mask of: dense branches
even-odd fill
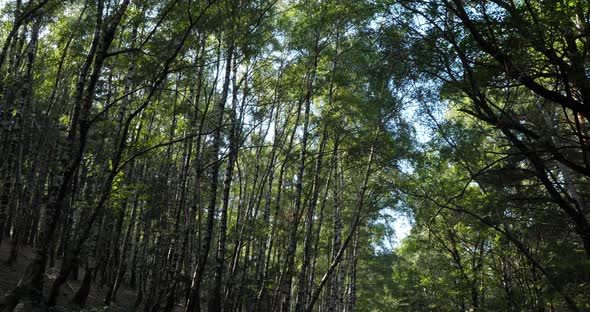
[[[357,234],[378,206],[379,192],[370,192],[374,174],[371,168],[381,161],[384,167],[394,158],[393,154],[366,158],[361,151],[377,144],[366,140],[366,134],[390,136],[385,125],[391,121],[395,107],[380,107],[382,82],[372,77],[372,66],[356,51],[380,49],[373,42],[358,35],[371,32],[366,23],[375,11],[368,4],[355,2],[356,11],[344,19],[348,4],[336,2],[230,1],[90,1],[70,1],[68,9],[50,1],[8,2],[3,11],[10,31],[3,37],[2,63],[2,152],[1,231],[11,239],[13,255],[9,265],[19,266],[18,248],[35,247],[36,255],[18,286],[3,299],[1,308],[9,311],[19,303],[52,306],[64,301],[61,291],[68,280],[84,268],[84,278],[70,302],[84,306],[89,295],[105,287],[104,304],[118,304],[118,289],[137,287],[136,303],[120,303],[148,311],[171,311],[177,303],[188,311],[205,309],[213,311],[246,310],[252,297],[267,311],[280,304],[283,310],[311,311],[322,297],[355,298],[354,249],[365,236]],[[47,268],[58,268],[54,279],[44,279]],[[338,215],[337,223],[316,217]],[[28,194],[35,194],[32,201],[24,201]],[[366,174],[354,169],[366,167]]]
[[[0,0],[0,252],[6,271],[21,274],[2,294],[0,310],[46,308],[58,305],[107,305],[145,311],[368,311],[389,309],[418,311],[551,310],[585,310],[589,302],[590,216],[588,210],[590,86],[588,75],[590,8],[584,1],[390,1],[72,0]],[[394,219],[410,219],[413,229],[403,241],[392,243]]]

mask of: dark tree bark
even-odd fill
[[[200,288],[202,281],[204,272],[213,238],[213,230],[217,199],[218,182],[220,165],[219,153],[221,145],[221,138],[225,105],[228,97],[231,72],[231,66],[233,58],[234,47],[233,42],[230,42],[226,52],[225,69],[225,75],[221,97],[216,108],[217,119],[212,146],[213,159],[212,160],[210,185],[209,194],[209,200],[207,208],[207,218],[203,240],[203,244],[200,257],[192,281],[191,290],[191,294],[186,306],[186,311],[200,310]]]
[[[315,48],[311,59],[306,78],[306,91],[300,102],[300,111],[304,103],[304,122],[301,141],[301,149],[297,176],[295,200],[295,204],[293,212],[293,220],[289,236],[289,242],[285,262],[285,269],[283,281],[281,288],[283,293],[280,307],[280,311],[291,311],[291,289],[295,266],[295,256],[297,248],[297,236],[300,218],[300,212],[302,208],[303,186],[304,171],[306,162],[310,119],[310,112],[313,89],[320,51],[319,46],[319,38],[316,38]]]

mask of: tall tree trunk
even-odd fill
[[[314,225],[315,212],[319,195],[323,156],[327,138],[327,126],[324,126],[324,130],[322,136],[317,158],[315,169],[315,174],[313,182],[313,188],[311,201],[307,210],[306,221],[306,226],[303,251],[303,259],[299,277],[298,294],[296,305],[296,311],[299,312],[304,310],[308,301],[308,290],[309,280],[308,271],[311,261],[311,247],[313,242],[312,237]]]
[[[359,191],[352,222],[350,229],[337,254],[330,264],[328,269],[322,278],[319,285],[312,293],[310,301],[305,310],[307,312],[311,312],[324,286],[339,264],[343,255],[351,241],[356,235],[357,230],[363,218],[363,211],[365,198],[368,187],[369,178],[371,174],[375,147],[373,142],[370,148],[367,164],[360,192]]]
[[[200,311],[200,304],[199,295],[204,272],[213,238],[214,221],[216,208],[218,183],[220,164],[219,153],[221,145],[223,120],[224,110],[228,95],[231,75],[231,65],[233,58],[234,47],[233,42],[230,42],[226,54],[226,63],[224,83],[222,89],[222,94],[216,109],[217,119],[212,146],[213,159],[212,160],[208,207],[207,208],[207,218],[203,240],[203,244],[200,257],[192,281],[191,290],[191,294],[186,306],[186,311]]]
[[[341,180],[339,168],[339,159],[338,155],[339,141],[339,136],[336,134],[332,155],[332,160],[334,171],[334,175],[333,179],[334,183],[333,192],[333,225],[332,248],[331,261],[335,260],[341,247],[342,235],[342,229],[341,208],[342,202],[341,197],[343,185],[341,185]],[[329,298],[328,305],[328,311],[334,312],[343,309],[343,302],[342,289],[344,280],[343,275],[344,273],[341,268],[336,268],[336,272],[332,277],[329,285],[328,294]]]
[[[219,230],[219,235],[214,282],[211,298],[209,305],[208,311],[219,312],[223,309],[221,301],[223,292],[222,290],[223,272],[225,268],[225,260],[227,227],[228,209],[230,197],[230,193],[234,167],[238,154],[239,143],[238,130],[238,123],[236,115],[238,99],[237,71],[238,65],[234,59],[232,81],[232,93],[233,91],[232,106],[230,112],[230,119],[231,125],[229,137],[230,146],[229,147],[227,165],[225,175],[222,198],[222,203]],[[232,66],[229,62],[226,66]]]
[[[311,100],[313,93],[313,88],[315,77],[319,56],[319,38],[316,38],[316,44],[311,62],[308,69],[306,80],[306,91],[305,96],[301,99],[300,106],[305,102],[304,123],[302,133],[301,146],[301,150],[297,175],[297,181],[295,185],[296,190],[295,199],[295,204],[293,212],[293,220],[290,231],[289,238],[289,243],[285,263],[285,274],[281,288],[283,293],[280,307],[280,311],[286,312],[291,310],[291,291],[292,283],[295,267],[295,258],[297,247],[297,238],[303,194],[303,182],[307,153],[307,144],[309,132],[310,116]]]

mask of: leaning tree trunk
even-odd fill
[[[221,297],[222,299],[222,290],[223,272],[225,268],[225,260],[228,210],[231,186],[233,175],[234,165],[237,159],[239,143],[238,132],[238,121],[236,115],[238,97],[238,87],[236,83],[237,68],[238,64],[234,62],[233,66],[232,85],[233,96],[230,117],[231,126],[229,138],[230,145],[226,170],[225,175],[222,202],[219,230],[219,235],[214,282],[212,293],[212,297],[209,303],[208,311],[215,312],[220,312],[222,308]],[[226,66],[232,66],[229,62]]]
[[[301,102],[305,103],[304,122],[301,143],[301,149],[297,176],[295,200],[295,204],[293,212],[293,220],[289,235],[289,240],[285,264],[285,268],[284,277],[281,285],[282,297],[280,311],[291,311],[291,293],[292,283],[295,267],[295,258],[297,247],[297,236],[299,224],[299,217],[302,205],[303,189],[303,180],[307,154],[310,118],[311,100],[313,93],[313,88],[319,56],[319,38],[316,38],[316,44],[310,66],[309,67],[306,79],[306,93]]]
[[[200,257],[192,281],[189,299],[186,306],[186,311],[200,311],[200,288],[205,270],[205,268],[213,238],[213,231],[216,207],[217,199],[218,181],[219,177],[220,165],[219,153],[221,146],[222,136],[223,117],[225,105],[228,97],[231,72],[231,65],[233,57],[234,45],[230,43],[226,53],[226,61],[225,76],[222,90],[222,94],[217,106],[216,112],[217,116],[216,128],[214,132],[212,147],[213,156],[211,170],[211,175],[209,195],[210,196],[207,209],[207,218],[203,240],[203,244]]]
[[[321,279],[320,283],[312,293],[310,301],[307,305],[305,312],[311,312],[324,286],[339,264],[348,246],[353,239],[353,237],[356,238],[358,228],[363,218],[363,211],[366,193],[368,188],[368,182],[371,174],[371,170],[373,162],[374,152],[374,142],[370,149],[363,181],[360,192],[359,192],[351,226],[348,233],[336,255],[330,264],[328,269]]]
[[[119,8],[109,20],[110,22],[105,29],[102,25],[102,11],[103,1],[98,1],[98,16],[95,37],[78,80],[74,105],[74,117],[68,135],[68,143],[63,153],[62,167],[57,180],[50,190],[48,203],[46,208],[45,219],[41,227],[39,238],[40,242],[34,253],[34,259],[27,268],[18,286],[0,304],[0,309],[10,310],[14,308],[23,296],[30,297],[39,304],[42,302],[43,286],[43,280],[49,249],[52,245],[53,236],[62,211],[65,199],[73,176],[80,164],[84,151],[89,128],[89,117],[93,102],[97,83],[109,48],[114,38],[116,30],[130,1],[123,0]],[[88,80],[86,76],[91,65],[93,69]],[[75,143],[75,138],[78,133],[78,126],[79,130],[78,147]],[[100,29],[104,29],[103,33]]]
[[[314,225],[315,211],[319,195],[322,166],[323,156],[327,138],[327,128],[325,125],[321,141],[315,168],[315,174],[313,184],[313,189],[311,201],[307,210],[306,221],[306,226],[303,250],[303,260],[299,277],[298,290],[298,295],[296,303],[296,312],[303,311],[308,301],[308,287],[309,283],[308,268],[311,262],[311,247],[313,242],[312,237]]]

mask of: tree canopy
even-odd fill
[[[429,0],[0,0],[0,252],[2,256],[0,311],[111,308],[115,310],[186,311],[582,311],[590,309],[590,55],[590,5],[587,1]],[[399,218],[413,226],[407,237],[400,237]]]

